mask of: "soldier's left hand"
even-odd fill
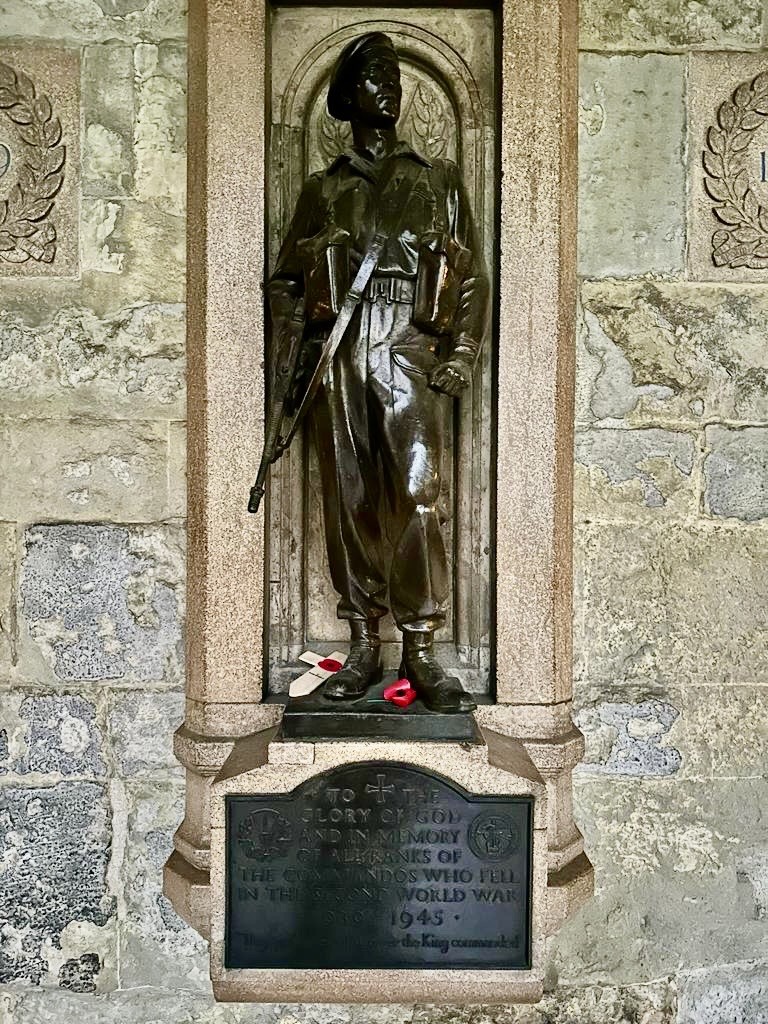
[[[457,397],[470,383],[470,374],[466,365],[461,360],[448,360],[437,366],[430,374],[429,383],[432,388],[451,397]]]

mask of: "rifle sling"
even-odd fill
[[[369,242],[365,253],[352,285],[346,295],[340,311],[322,350],[319,360],[286,437],[278,442],[281,452],[287,449],[301,424],[343,339],[371,278],[375,271],[389,238],[398,229],[417,176],[411,173],[409,169],[394,192],[390,215],[386,217]],[[385,196],[386,183],[379,194],[379,202]],[[386,178],[388,183],[391,174]]]

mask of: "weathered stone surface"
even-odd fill
[[[681,978],[680,985],[678,1024],[764,1024],[768,1019],[768,962],[759,962],[732,965],[685,975]]]
[[[469,1007],[436,1006],[416,1007],[411,1024],[675,1024],[676,996],[674,986],[663,981],[647,985],[561,988],[545,994],[541,1003],[535,1006]]]
[[[155,521],[166,517],[168,507],[167,460],[167,425],[151,421],[116,421],[111,424],[66,420],[36,420],[20,421],[6,420],[0,427],[0,478],[5,482],[0,492],[0,518],[33,522],[42,514],[51,519],[76,520],[111,519],[117,515],[122,522]]]
[[[763,922],[756,920],[750,887],[739,882],[738,874],[746,836],[751,849],[768,840],[768,823],[762,810],[768,791],[766,780],[708,780],[694,783],[664,779],[618,780],[575,775],[576,819],[585,836],[585,844],[598,881],[595,898],[564,926],[553,943],[552,969],[559,974],[561,984],[635,984],[712,964],[764,956],[768,953],[768,933]]]
[[[95,978],[102,967],[98,953],[86,953],[76,959],[72,958],[66,961],[59,969],[59,987],[75,992],[96,992]]]
[[[9,37],[38,38],[45,42],[54,39],[77,43],[96,42],[105,40],[184,39],[186,32],[186,5],[180,0],[69,0],[63,0],[54,4],[47,0],[8,0],[3,9],[4,34]]]
[[[763,290],[734,285],[729,288],[655,281],[633,282],[586,282],[581,289],[586,328],[581,334],[582,421],[622,420],[631,425],[680,423],[694,425],[715,419],[750,421],[768,421],[768,350],[764,342],[768,331],[768,297]]]
[[[576,436],[575,515],[588,519],[596,516],[629,517],[651,513],[654,519],[662,512],[682,515],[695,513],[697,506],[697,492],[693,475],[697,447],[694,435],[657,429],[635,430],[602,428],[598,430],[579,431]]]
[[[39,789],[28,789],[5,786],[0,791],[0,853],[4,868],[0,876],[0,918],[4,939],[0,957],[0,980],[5,982],[21,979],[38,984],[48,969],[51,950],[60,947],[62,932],[75,921],[87,922],[98,927],[104,926],[114,914],[114,899],[109,895],[106,877],[111,839],[109,806],[103,786],[85,782],[72,782]]]
[[[685,527],[671,524],[663,529],[636,525],[594,526],[579,534],[588,539],[580,557],[585,559],[584,589],[575,599],[584,606],[575,621],[576,675],[580,682],[616,688],[635,683],[653,683],[664,689],[691,684],[708,686],[749,685],[763,680],[768,634],[764,613],[768,583],[764,565],[768,554],[768,535],[718,524]]]
[[[715,516],[732,517],[751,522],[768,517],[768,428],[743,428],[734,430],[718,426],[711,426],[706,429],[706,444],[708,453],[704,463],[706,508]]]
[[[181,673],[181,581],[183,577],[183,536],[177,527],[129,528],[69,524],[33,527],[26,533],[26,555],[21,582],[22,611],[29,633],[57,677],[65,681],[107,679],[127,681],[177,681]]]
[[[210,994],[170,989],[166,986],[152,987],[147,986],[113,993],[107,998],[56,991],[41,991],[9,992],[8,1000],[16,1010],[7,1023],[1,1016],[2,1024],[67,1024],[71,1021],[81,1024],[203,1024],[412,1024],[413,1007],[370,1005],[347,1006],[343,1005],[233,1004],[216,1004]],[[491,1024],[481,1017],[476,1024]]]
[[[103,775],[105,770],[101,752],[101,731],[96,720],[96,710],[92,702],[77,695],[23,696],[20,694],[5,694],[0,707],[0,727],[6,736],[5,758],[0,757],[0,774],[11,772],[20,774],[33,773],[72,775]]]
[[[630,7],[619,0],[582,0],[580,7],[580,44],[583,49],[600,49],[623,50],[687,48],[691,47],[743,49],[760,46],[762,29],[762,5],[760,0],[705,0],[695,3],[684,3],[679,0],[635,0]]]
[[[764,774],[768,758],[768,688],[763,685],[718,687],[692,686],[683,693],[680,700],[681,719],[674,735],[684,757],[684,772],[686,776],[706,777],[759,777]],[[765,683],[764,674],[754,680],[759,684]],[[748,837],[748,826],[744,831]]]
[[[184,416],[184,307],[180,304],[146,304],[125,308],[103,317],[83,307],[60,308],[38,321],[36,307],[23,303],[0,312],[0,398],[6,416],[31,417],[97,415],[102,418],[179,418]]]
[[[133,182],[133,137],[135,109],[133,55],[132,47],[118,42],[88,47],[84,50],[82,90],[85,125],[83,152],[83,191],[86,196],[106,197],[130,194]]]
[[[182,779],[180,767],[173,754],[173,734],[184,718],[184,699],[182,693],[142,692],[116,693],[113,698],[109,721],[112,750],[121,774],[125,776],[143,775],[159,772],[170,772]]]
[[[187,509],[187,457],[186,448],[187,436],[186,423],[180,422],[170,422],[169,427],[169,464],[168,471],[169,493],[169,516],[185,517]]]
[[[651,699],[637,704],[605,702],[582,710],[575,716],[576,725],[585,734],[586,750],[580,770],[594,773],[633,776],[667,776],[675,774],[679,770],[682,759],[681,753],[673,746],[669,745],[667,734],[681,713],[670,704]]]
[[[172,836],[183,817],[183,789],[175,784],[133,784],[129,790],[128,836],[123,870],[126,919],[121,924],[121,984],[126,987],[145,985],[177,989],[196,989],[209,992],[209,972],[206,943],[179,918],[162,892],[162,867],[173,849]]]
[[[111,288],[123,296],[128,290],[137,302],[182,302],[185,294],[185,218],[160,209],[151,203],[141,203],[132,199],[89,199],[82,202],[82,264],[84,277],[92,288],[88,275],[95,274],[122,278],[120,284],[112,283]]]
[[[749,886],[751,891],[754,908],[753,918],[762,922],[768,921],[768,846],[744,854],[737,863],[737,878],[739,882]]]
[[[15,608],[15,587],[17,570],[16,559],[16,526],[11,523],[0,523],[0,669],[8,669],[15,660],[17,626]]]
[[[166,42],[159,45],[145,43],[137,46],[133,55],[137,87],[137,107],[134,149],[136,162],[136,194],[139,199],[152,202],[174,214],[183,216],[186,207],[186,52],[182,44]]]
[[[579,273],[590,278],[602,275],[626,276],[654,272],[679,272],[684,264],[685,232],[685,171],[681,162],[684,140],[684,59],[661,55],[608,57],[586,53],[581,60],[580,91],[581,109],[579,215]]]

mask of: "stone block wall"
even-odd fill
[[[694,231],[703,141],[694,106],[715,121],[718,105],[767,61],[762,0],[635,0],[582,0],[580,309],[577,425],[575,699],[588,757],[575,776],[576,814],[596,870],[597,895],[553,941],[547,996],[538,1008],[215,1006],[208,992],[206,945],[178,919],[161,893],[161,871],[182,813],[182,774],[171,753],[171,736],[183,712],[185,16],[180,0],[5,0],[0,27],[9,53],[63,50],[78,59],[81,162],[66,171],[79,179],[79,272],[3,275],[0,293],[0,1023],[113,1024],[374,1024],[766,1024],[768,1020],[768,826],[766,822],[768,523],[768,300],[758,272],[737,268],[726,280],[709,273]]]

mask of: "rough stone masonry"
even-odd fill
[[[597,895],[553,943],[546,998],[538,1007],[473,1008],[214,1005],[209,990],[205,944],[175,916],[161,893],[161,868],[182,813],[182,778],[171,752],[171,735],[182,716],[184,465],[185,14],[181,0],[5,0],[0,27],[12,53],[62,48],[79,59],[80,165],[66,167],[80,189],[80,276],[16,272],[3,280],[0,308],[0,976],[0,1022],[13,1024],[77,1021],[81,1024],[352,1024],[766,1024],[768,1018],[767,626],[768,572],[768,297],[746,268],[729,281],[712,280],[689,255],[691,195],[703,140],[691,118],[690,64],[708,70],[710,117],[739,84],[743,55],[768,65],[762,0],[636,0],[582,0],[580,312],[576,465],[576,705],[588,752],[575,780],[577,815],[597,877]],[[55,107],[57,80],[45,86]]]

